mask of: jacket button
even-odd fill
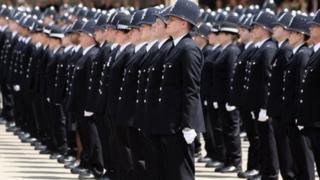
[[[283,95],[282,100],[285,100],[285,97]]]
[[[136,100],[136,103],[139,103],[139,100]]]
[[[144,100],[144,104],[145,103],[148,101]]]
[[[162,87],[160,87],[159,90],[162,91]]]
[[[303,100],[300,100],[301,105],[303,102]]]
[[[119,101],[123,98],[119,97]]]
[[[161,102],[162,100],[163,99],[159,98],[158,101]]]
[[[302,88],[300,92],[303,93],[304,92]]]

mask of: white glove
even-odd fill
[[[304,129],[304,126],[300,126],[298,125],[297,127],[300,131]]]
[[[217,102],[213,102],[213,105],[214,109],[218,109],[218,103]]]
[[[225,106],[225,107],[228,112],[234,111],[236,108],[235,106],[229,106],[227,102]]]
[[[197,134],[194,129],[186,128],[185,127],[182,131],[184,138],[187,144],[192,144],[197,135]]]
[[[266,122],[267,121],[269,117],[268,118],[266,109],[260,109],[259,116],[258,117],[258,121],[261,122]]]
[[[20,91],[20,85],[14,85],[13,87],[15,91]]]
[[[304,126],[297,125],[297,127],[299,130],[300,131],[304,129]],[[298,119],[295,119],[295,123],[298,124]]]
[[[204,100],[204,106],[207,106],[208,105],[207,100]]]
[[[92,112],[84,111],[84,116],[86,117],[90,117],[95,113]]]
[[[50,98],[48,96],[47,98],[47,102],[50,102]]]
[[[251,113],[251,115],[253,120],[255,120],[256,119],[255,114],[252,110]]]

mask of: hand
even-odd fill
[[[93,112],[85,111],[84,110],[84,115],[85,117],[89,117],[93,115],[94,113]]]
[[[187,144],[192,144],[197,135],[197,134],[194,129],[186,128],[185,127],[182,131],[184,138]]]
[[[218,109],[218,103],[217,102],[213,102],[213,105],[214,109]]]
[[[266,109],[260,109],[259,116],[258,117],[258,121],[261,122],[266,122],[267,121],[269,117],[268,118]]]
[[[13,87],[15,91],[20,91],[20,85],[14,85]]]
[[[225,106],[227,111],[230,112],[235,110],[237,108],[234,106],[229,106],[229,104],[227,102]]]
[[[298,125],[297,127],[299,130],[300,131],[304,129],[304,126],[302,126]]]

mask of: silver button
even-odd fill
[[[161,102],[162,100],[163,99],[159,98],[158,101]]]
[[[303,102],[303,100],[300,100],[301,105]]]
[[[120,100],[123,98],[119,97],[119,101]]]

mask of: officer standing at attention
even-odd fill
[[[244,86],[244,93],[246,100],[246,108],[250,110],[252,117],[256,120],[260,143],[260,150],[261,166],[259,170],[259,175],[255,177],[262,176],[262,179],[266,178],[271,179],[278,179],[278,171],[279,167],[277,153],[276,144],[273,131],[272,120],[267,115],[266,109],[267,105],[267,92],[268,88],[267,84],[271,75],[271,63],[274,59],[277,48],[276,43],[271,38],[272,29],[273,25],[276,21],[276,17],[273,12],[267,9],[260,12],[253,22],[253,31],[252,29],[253,36],[257,50],[251,59],[247,62],[246,71],[244,78],[245,83]]]
[[[173,6],[168,15],[167,33],[173,38],[174,46],[164,61],[162,77],[157,111],[159,118],[149,120],[156,126],[151,133],[160,136],[161,140],[160,148],[166,149],[158,154],[161,158],[159,165],[162,179],[187,180],[195,180],[194,151],[193,143],[198,132],[204,132],[205,130],[201,105],[200,92],[201,69],[203,65],[203,57],[201,51],[192,40],[189,33],[196,24],[200,13],[198,6],[193,1],[178,0]]]
[[[234,65],[240,53],[240,49],[238,47],[235,43],[236,39],[237,41],[238,31],[239,15],[236,13],[230,13],[224,21],[220,23],[219,34],[219,41],[221,44],[221,53],[217,57],[213,65],[212,77],[213,85],[213,92],[218,104],[218,115],[221,120],[222,124],[223,139],[225,144],[225,158],[223,166],[218,167],[214,170],[217,172],[237,172],[241,171],[241,160],[242,162],[241,153],[240,130],[240,124],[239,113],[235,106],[229,103],[231,99],[230,92],[231,82],[233,74]]]
[[[292,47],[288,44],[288,40],[290,33],[287,29],[289,24],[293,17],[290,12],[281,12],[273,29],[273,37],[278,43],[278,49],[275,57],[272,63],[272,75],[268,84],[268,101],[267,110],[268,116],[272,117],[272,123],[274,130],[275,139],[276,139],[279,160],[280,172],[284,179],[293,179],[295,176],[293,162],[290,147],[287,127],[284,122],[286,122],[281,118],[281,114],[284,106],[282,106],[282,98],[281,94],[283,81],[282,82],[283,76],[284,68],[292,55]]]
[[[310,38],[314,41],[313,52],[309,61],[304,69],[304,72],[302,76],[301,85],[298,91],[299,95],[298,104],[298,117],[296,121],[297,126],[307,138],[308,141],[310,142],[312,151],[315,158],[315,162],[317,169],[318,174],[320,174],[320,142],[319,144],[320,133],[319,128],[320,130],[319,111],[319,96],[320,62],[320,53],[319,49],[320,45],[320,10],[318,10],[314,18],[310,23]]]

